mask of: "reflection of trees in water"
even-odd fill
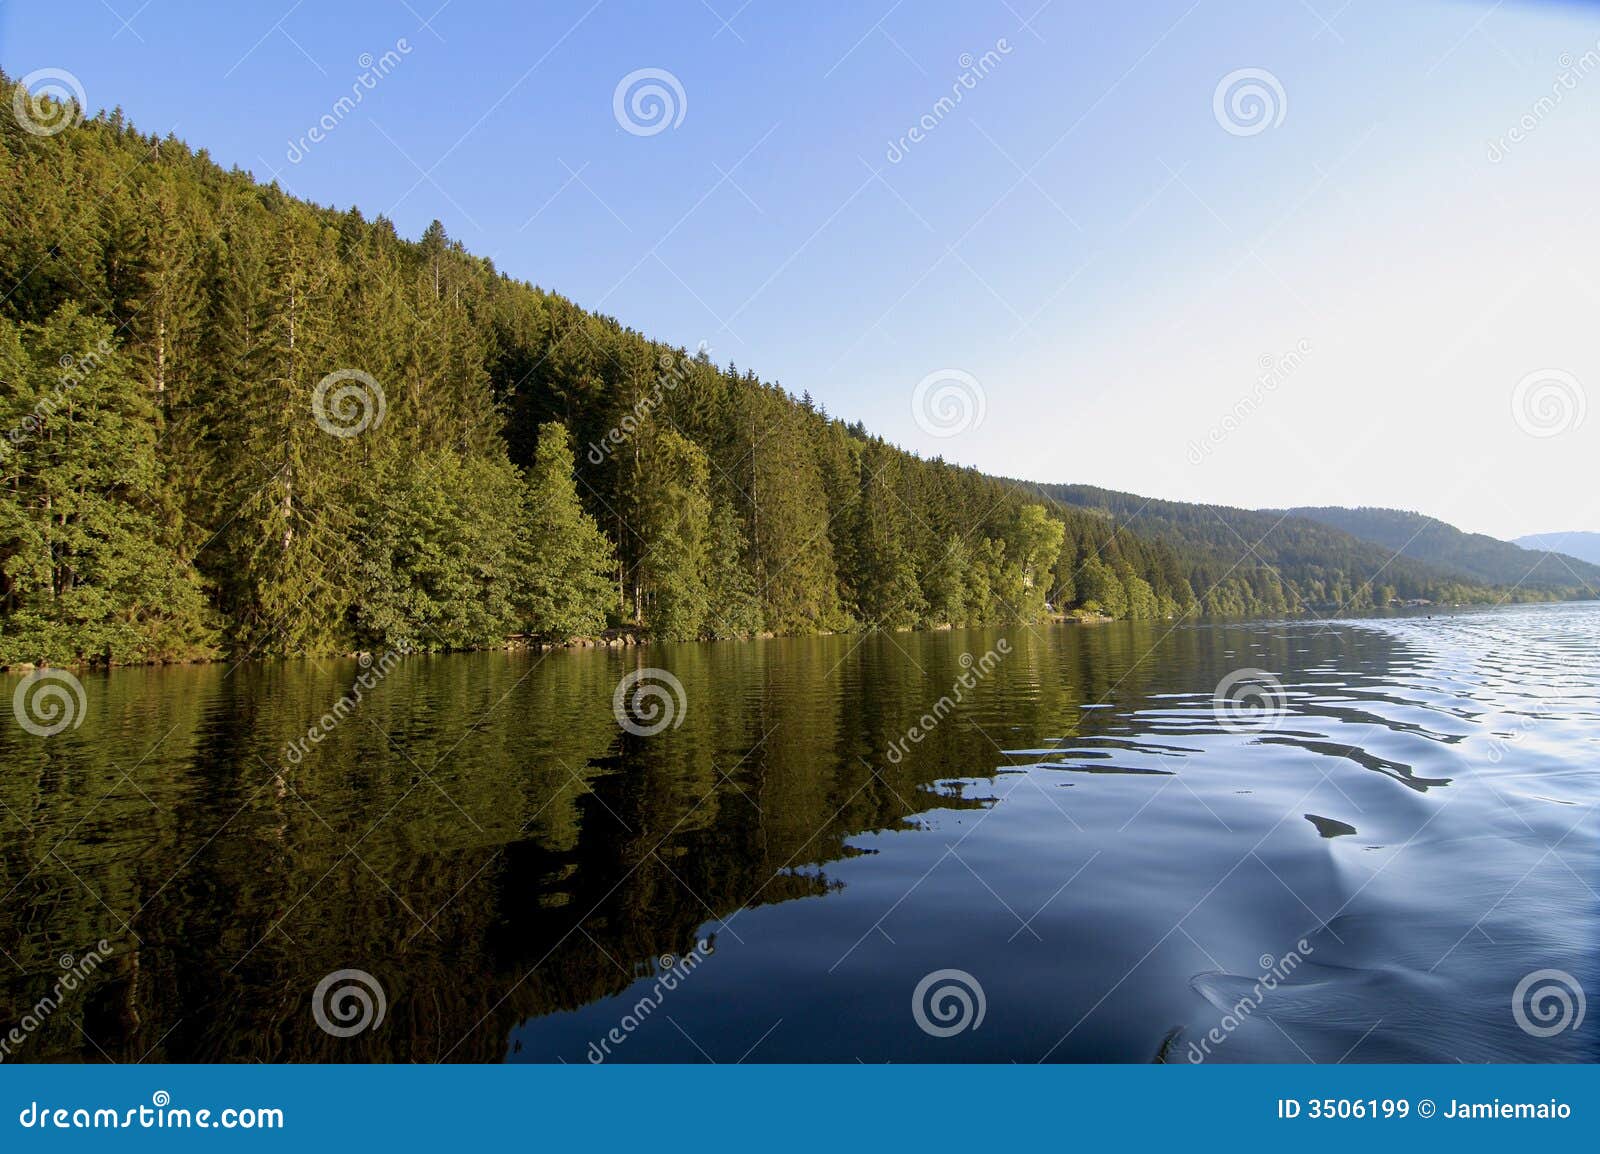
[[[825,892],[827,879],[794,868],[839,857],[851,832],[895,823],[908,812],[893,796],[921,797],[909,772],[889,791],[842,749],[837,721],[843,694],[825,692],[826,664],[803,662],[801,675],[772,671],[783,690],[768,694],[760,647],[687,647],[670,655],[694,710],[684,729],[649,740],[623,734],[611,714],[611,691],[624,666],[616,654],[423,658],[402,665],[298,767],[285,764],[282,749],[345,693],[355,668],[290,665],[120,674],[91,687],[96,723],[58,745],[6,739],[7,777],[0,790],[13,826],[0,850],[7,899],[0,909],[0,939],[18,964],[0,983],[0,1026],[10,1027],[48,988],[61,949],[108,937],[116,950],[97,983],[49,1019],[16,1056],[37,1059],[132,1059],[255,1060],[498,1059],[512,1023],[621,991],[649,958],[691,949],[701,925],[745,905]],[[344,1041],[322,1034],[310,1017],[310,992],[323,975],[348,966],[368,969],[383,983],[389,1006],[383,1029]],[[122,769],[150,748],[157,750],[125,781]]]
[[[282,750],[347,691],[358,669],[352,662],[122,671],[90,682],[91,718],[81,730],[44,743],[10,728],[0,735],[2,822],[0,944],[12,958],[0,983],[0,1034],[58,977],[57,956],[107,937],[116,950],[96,982],[49,1017],[12,1060],[172,1060],[499,1060],[515,1023],[621,992],[663,954],[681,955],[740,907],[826,893],[832,884],[820,866],[849,854],[852,835],[896,826],[933,807],[970,806],[934,783],[992,773],[1014,731],[1047,738],[1086,734],[1105,717],[1078,708],[1106,697],[1124,713],[1150,694],[1204,690],[1233,665],[1241,632],[1150,625],[1006,632],[1014,650],[962,708],[896,766],[882,754],[964,671],[959,655],[985,653],[997,632],[823,638],[613,652],[429,657],[407,659],[298,767],[286,764]],[[626,668],[652,662],[670,667],[684,684],[689,707],[683,727],[646,739],[621,732],[611,713],[611,691]],[[388,1000],[383,1028],[348,1039],[328,1037],[311,1020],[310,993],[324,974],[355,966],[378,977]],[[1257,635],[1280,668],[1346,660],[1347,634],[1308,640]]]

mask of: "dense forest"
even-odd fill
[[[1185,575],[1201,596],[1201,611],[1209,615],[1366,610],[1409,599],[1444,604],[1530,602],[1595,597],[1600,571],[1572,558],[1548,558],[1544,563],[1505,542],[1497,542],[1503,552],[1528,558],[1525,564],[1503,566],[1486,577],[1478,549],[1438,547],[1425,562],[1412,553],[1427,547],[1404,537],[1365,532],[1371,519],[1352,515],[1345,524],[1328,524],[1318,515],[1336,510],[1254,510],[1156,500],[1088,485],[1033,485],[1038,494],[1072,508],[1098,512],[1127,529],[1170,545],[1186,560]],[[1418,514],[1402,515],[1437,527],[1430,542],[1474,544],[1491,539],[1466,534]]]
[[[667,640],[1033,620],[1052,608],[1148,619],[1194,612],[1279,612],[1322,601],[1361,607],[1385,595],[1366,581],[1383,563],[1336,544],[1307,571],[1223,540],[1151,531],[1043,490],[905,452],[755,374],[649,338],[472,257],[436,222],[411,243],[385,218],[307,204],[176,141],[141,134],[112,111],[44,136],[5,116],[0,124],[0,448],[0,665],[483,647],[520,637],[560,641],[613,628]],[[1390,567],[1382,579],[1408,596],[1445,591],[1436,572]],[[0,76],[0,107],[12,108],[12,82]],[[1456,586],[1457,600],[1485,592]]]
[[[1384,508],[1305,507],[1288,510],[1292,515],[1318,521],[1416,559],[1464,573],[1486,583],[1557,588],[1581,585],[1600,590],[1600,566],[1549,548],[1533,553],[1517,544],[1481,534],[1468,533],[1421,513]]]

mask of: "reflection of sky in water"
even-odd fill
[[[769,926],[748,912],[729,921],[765,942],[728,943],[728,985],[742,990],[757,970],[776,968],[794,984],[766,1001],[790,1036],[762,1042],[770,1057],[1034,1059],[1223,1060],[1570,1060],[1596,1057],[1592,1027],[1537,1039],[1517,1028],[1510,995],[1523,975],[1548,966],[1593,985],[1595,826],[1585,820],[1597,794],[1591,754],[1600,737],[1597,611],[1585,607],[1325,624],[1197,627],[1229,640],[1224,664],[1258,662],[1282,684],[1276,709],[1233,732],[1219,727],[1212,686],[1200,679],[1188,692],[1146,691],[1079,705],[1069,735],[1026,733],[1038,743],[997,749],[998,776],[944,783],[943,793],[988,803],[986,811],[935,811],[916,823],[922,832],[872,834],[853,843],[872,856],[828,868],[844,884],[831,925],[799,906],[772,912]],[[985,1027],[959,1039],[921,1040],[905,1021],[885,1040],[881,1020],[923,969],[956,964],[978,976],[989,995]],[[555,1049],[629,1002],[625,996],[567,1023],[534,1023],[519,1036]],[[694,1031],[686,1016],[628,1057],[666,1057]],[[771,942],[796,941],[827,973],[775,957]],[[1004,729],[1000,699],[971,721],[991,734]],[[1222,1042],[1201,1050],[1188,1044],[1227,1020]],[[1292,972],[1260,982],[1288,954]],[[812,1013],[830,1020],[826,1036],[808,1023]]]
[[[1510,997],[1525,974],[1557,968],[1595,990],[1596,757],[1600,736],[1600,607],[1584,605],[1336,623],[1144,624],[837,637],[527,656],[490,654],[408,659],[303,764],[284,771],[283,745],[348,689],[352,662],[124,671],[89,677],[86,725],[47,742],[0,730],[0,893],[0,1022],[38,1000],[61,954],[107,936],[117,950],[80,1003],[29,1037],[27,1057],[171,1060],[587,1060],[592,1043],[619,1029],[608,1060],[1186,1060],[1276,962],[1294,954],[1294,969],[1210,1047],[1209,1060],[1568,1060],[1598,1057],[1594,1022],[1541,1039],[1517,1028]],[[373,973],[389,999],[384,1028],[342,1041],[314,1027],[308,997],[320,978],[350,966]],[[649,739],[621,732],[610,708],[621,675],[648,663],[669,668],[685,687],[684,724]],[[937,1038],[918,1026],[910,1000],[920,981],[937,970],[962,970],[982,987],[981,1027]],[[1013,651],[895,763],[885,754],[1002,635]],[[1258,714],[1217,713],[1217,687],[1247,668],[1271,676]],[[705,939],[704,962],[658,997],[662,954],[680,958]]]

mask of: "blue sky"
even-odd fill
[[[46,66],[71,71],[94,107],[119,105],[142,130],[168,132],[313,201],[387,214],[412,237],[436,217],[474,253],[645,332],[754,369],[911,448],[1017,477],[1094,483],[1164,497],[1245,505],[1380,504],[1412,507],[1497,535],[1600,526],[1593,474],[1600,420],[1586,405],[1600,382],[1600,236],[1593,218],[1600,153],[1600,11],[1584,4],[1175,1],[1092,7],[1034,0],[803,6],[762,0],[508,4],[434,0],[232,5],[132,0],[42,5],[0,0],[0,65],[15,78]],[[641,68],[672,74],[673,123],[649,136],[627,131],[613,109],[618,82]],[[912,407],[920,380],[951,371],[982,398],[982,422],[936,437]],[[320,141],[297,145],[385,51],[398,61]],[[1270,107],[1260,123],[1216,106],[1220,82],[1250,68]],[[892,148],[920,121],[934,125],[906,147]],[[959,105],[938,109],[966,72]]]

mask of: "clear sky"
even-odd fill
[[[119,105],[142,130],[168,132],[313,201],[388,215],[411,237],[436,217],[474,253],[647,333],[753,369],[910,448],[1007,475],[1236,505],[1376,504],[1415,508],[1494,535],[1600,527],[1600,411],[1600,226],[1600,8],[1581,4],[1360,0],[1184,1],[1095,6],[1033,0],[800,4],[764,0],[508,3],[430,0],[229,4],[155,0],[39,4],[0,0],[0,65],[16,79],[45,67],[70,71],[94,107]],[[641,68],[667,72],[665,121],[634,110],[618,83]],[[919,411],[948,388],[956,430]]]

